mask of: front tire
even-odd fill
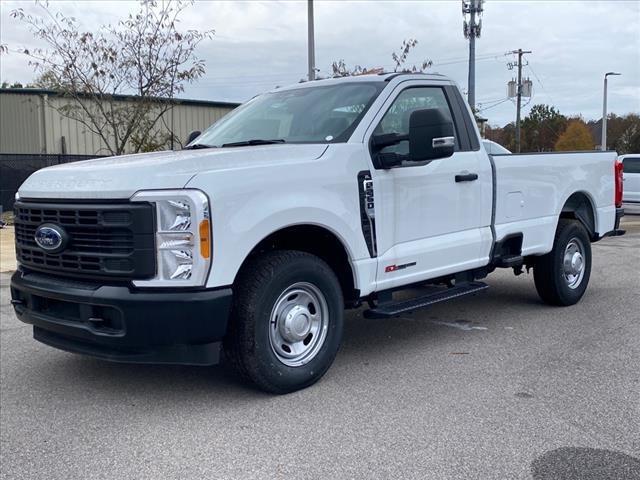
[[[590,277],[592,257],[590,239],[584,227],[578,221],[566,219],[560,219],[556,232],[552,251],[538,259],[534,266],[534,280],[537,291],[542,300],[551,305],[560,306],[569,306],[577,303],[585,293]]]
[[[241,375],[265,391],[282,394],[308,387],[320,379],[332,364],[341,343],[343,327],[344,307],[342,292],[336,275],[326,263],[314,255],[297,251],[273,251],[262,255],[251,262],[242,270],[234,288],[234,301],[229,331],[224,343],[226,357]]]

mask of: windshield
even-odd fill
[[[345,142],[349,137],[367,110],[385,85],[385,82],[358,82],[303,88],[267,93],[253,99],[212,125],[195,140],[192,145],[204,145],[213,147],[230,146],[234,144],[245,145],[253,143],[322,143]]]

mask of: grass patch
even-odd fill
[[[3,221],[5,225],[13,225],[14,223],[14,215],[12,211],[6,211],[2,213],[1,217],[2,223]]]

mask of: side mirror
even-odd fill
[[[447,119],[439,109],[422,109],[413,111],[410,116],[409,123],[409,155],[411,161],[423,161],[449,157],[454,153],[455,143],[454,130],[453,123]]]
[[[402,141],[405,141],[409,139],[409,135],[402,135],[395,133],[391,133],[387,134],[380,134],[372,136],[372,145],[375,151],[379,151],[386,147],[398,144]]]
[[[374,165],[378,168],[388,169],[402,164],[403,158],[407,159],[406,156],[402,156],[394,152],[384,153],[381,151],[387,147],[399,144],[400,142],[409,140],[409,136],[396,133],[391,133],[387,134],[383,134],[373,135],[371,139],[371,145]]]
[[[201,135],[201,132],[199,131],[192,131],[189,135],[188,137],[185,145],[187,145],[191,143],[194,140]]]

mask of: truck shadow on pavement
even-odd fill
[[[364,308],[346,313],[343,345],[329,374],[344,374],[340,370],[387,363],[395,355],[404,355],[408,349],[431,350],[438,348],[457,351],[470,336],[491,334],[493,327],[485,328],[485,321],[470,321],[478,311],[497,311],[529,300],[526,292],[532,286],[524,284],[505,292],[499,287],[493,292],[460,300],[454,304],[444,305],[427,310],[388,320],[372,320],[361,317]],[[148,395],[156,393],[178,400],[182,395],[191,397],[201,394],[211,400],[212,393],[219,401],[240,396],[259,398],[266,395],[240,380],[222,358],[222,365],[211,367],[165,365],[138,365],[115,363],[69,354],[57,354],[55,361],[49,360],[44,368],[50,372],[45,376],[52,382],[63,382],[62,376],[83,380],[88,387],[112,396],[118,391]],[[461,325],[479,325],[478,331],[467,331],[473,328],[450,328],[446,325],[457,323]],[[502,322],[500,318],[492,321]]]
[[[640,480],[640,459],[615,451],[601,449],[570,447],[562,447],[545,453],[531,463],[531,472],[534,480],[625,480]]]

